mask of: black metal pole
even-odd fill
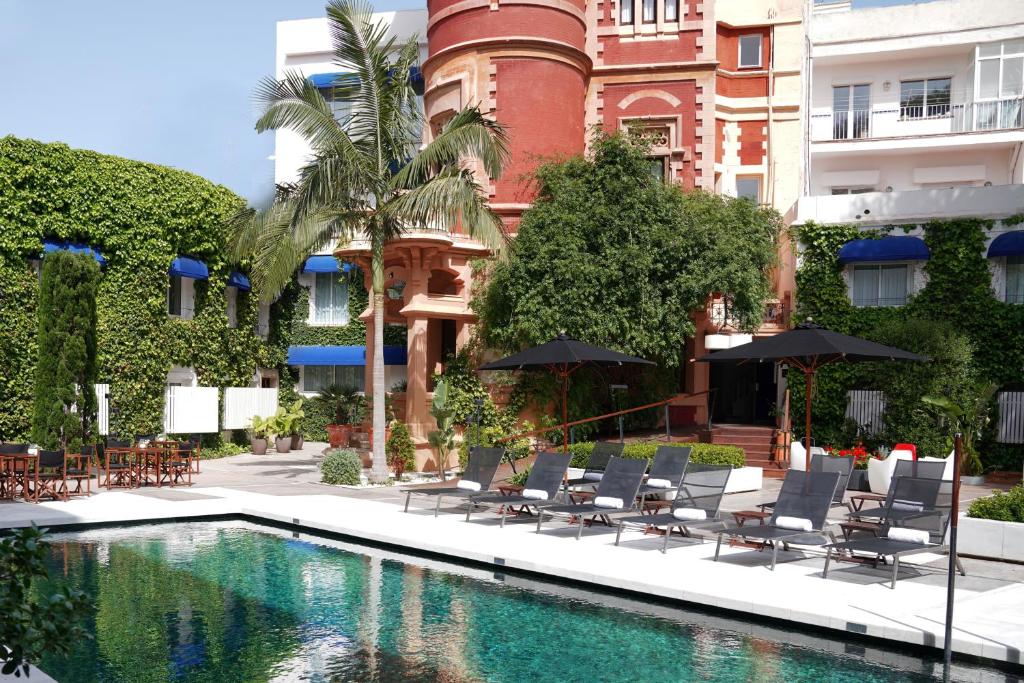
[[[954,456],[953,485],[949,525],[949,558],[947,587],[944,644],[944,666],[943,681],[950,681],[950,671],[952,659],[952,636],[957,557],[957,538],[959,507],[960,481],[960,467],[962,456],[962,433],[957,433],[954,437]]]
[[[665,420],[666,440],[671,442],[671,438],[670,413],[669,406],[667,403],[664,407],[665,416]]]

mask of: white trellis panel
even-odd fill
[[[999,414],[998,439],[999,443],[1010,443],[1015,444],[1024,443],[1024,392],[1000,392],[997,397]]]
[[[97,428],[99,434],[105,436],[109,434],[109,400],[107,397],[111,388],[109,384],[95,384],[94,388],[97,400]]]
[[[848,398],[845,417],[852,420],[863,430],[870,434],[879,434],[884,426],[883,417],[885,406],[885,396],[883,391],[877,390],[851,390],[847,392]]]
[[[278,404],[278,388],[254,388],[228,387],[224,391],[223,429],[244,429],[250,426],[251,418],[255,415],[262,417],[269,417],[276,412]]]
[[[214,433],[219,431],[218,419],[219,415],[219,392],[217,387],[200,387],[168,386],[165,391],[164,428],[165,433],[172,434],[201,433]]]

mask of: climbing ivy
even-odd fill
[[[992,381],[1001,386],[1024,382],[1024,306],[1003,303],[994,293],[984,245],[990,231],[996,227],[994,221],[970,218],[932,221],[922,225],[924,240],[932,255],[924,267],[928,282],[905,306],[889,308],[854,308],[850,302],[838,257],[839,248],[850,239],[883,237],[892,227],[860,232],[855,226],[807,224],[794,231],[800,246],[801,264],[796,275],[799,320],[809,316],[830,329],[890,343],[904,342],[904,346],[919,345],[921,352],[937,357],[937,363],[949,363],[945,372],[936,372],[936,365],[909,365],[895,370],[892,366],[839,364],[824,368],[817,376],[813,414],[818,443],[849,438],[849,425],[843,424],[847,390],[854,388],[886,389],[888,384],[898,383],[921,396],[936,385],[948,393],[976,379]],[[923,435],[923,420],[911,419],[906,412],[900,419],[887,420],[887,440],[930,440],[930,456],[946,456],[946,441]],[[1024,454],[1023,447],[994,443],[990,432],[979,450],[984,464],[991,469],[1019,469]],[[803,382],[791,380],[794,406],[803,406]],[[1024,216],[1015,216],[1001,220],[1002,228],[1012,228],[1024,222]],[[910,410],[907,401],[895,401],[892,410]],[[795,420],[796,431],[802,435],[802,420]]]

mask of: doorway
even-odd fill
[[[711,364],[709,388],[713,390],[712,420],[718,423],[762,425],[771,425],[773,421],[772,411],[777,395],[775,363],[749,363],[740,364]]]

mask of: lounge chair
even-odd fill
[[[469,521],[471,513],[478,507],[501,506],[500,527],[504,527],[506,518],[510,509],[516,506],[535,509],[537,505],[554,500],[557,496],[570,461],[572,454],[548,451],[539,453],[529,473],[521,494],[515,495],[502,495],[498,493],[482,493],[477,496],[471,496],[467,506],[466,521]]]
[[[640,501],[640,510],[643,511],[645,499],[649,496],[659,496],[669,492],[677,490],[686,471],[692,449],[691,447],[658,446],[646,480],[641,486],[639,491]]]
[[[537,505],[538,520],[536,532],[540,532],[544,515],[555,516],[577,517],[579,524],[576,539],[580,540],[585,519],[593,519],[601,517],[608,521],[608,515],[618,512],[624,512],[636,509],[636,498],[647,467],[647,459],[630,459],[612,456],[591,502],[575,504],[561,504]]]
[[[597,487],[611,458],[621,456],[624,447],[623,443],[603,442],[596,442],[588,459],[587,465],[581,477],[567,480],[563,483],[566,494],[571,487],[583,486]]]
[[[797,543],[803,545],[822,545],[827,542],[825,528],[827,513],[833,501],[840,476],[840,472],[805,472],[790,470],[786,475],[769,522],[763,526],[739,527],[719,532],[714,559],[718,560],[722,542],[725,536],[745,539],[772,545],[771,571],[775,569],[779,544]]]
[[[894,489],[899,479],[908,477],[941,481],[945,471],[945,461],[930,461],[926,462],[907,460],[901,460],[896,463],[894,473],[885,500],[888,504],[894,493]],[[892,510],[897,514],[906,509],[906,505],[897,507],[891,510],[887,504],[883,504],[881,507],[856,510],[851,506],[850,517],[858,521],[881,523],[887,519]],[[929,506],[929,501],[920,501],[908,500],[903,503]]]
[[[664,531],[664,540],[661,551],[665,554],[672,531],[678,528],[684,536],[688,536],[691,528],[704,528],[721,523],[719,509],[732,469],[731,465],[717,465],[691,464],[686,467],[685,474],[679,486],[669,512],[652,515],[638,515],[616,519],[618,527],[615,544],[619,544],[623,526],[652,527]]]
[[[855,464],[854,458],[845,456],[835,456],[814,453],[811,458],[809,471],[814,472],[838,472],[840,476],[832,502],[829,507],[846,506],[843,499]],[[773,509],[776,503],[770,502],[759,505],[762,511]]]
[[[404,489],[407,494],[404,511],[407,512],[412,494],[435,497],[436,501],[434,514],[437,518],[443,498],[460,498],[464,500],[489,490],[499,464],[505,453],[503,448],[490,448],[476,447],[471,450],[467,467],[461,478],[454,486],[412,489]]]
[[[945,553],[949,551],[945,540],[951,512],[951,495],[942,491],[951,489],[952,483],[939,480],[909,477],[899,477],[894,479],[892,494],[887,501],[886,523],[881,526],[879,535],[875,537],[864,535],[826,546],[826,558],[822,576],[826,579],[834,550],[836,559],[840,561],[844,553],[852,556],[858,553],[873,556],[876,561],[889,557],[893,560],[890,588],[895,589],[901,558],[918,553],[931,552]],[[917,511],[897,510],[904,500],[936,500],[935,506]],[[957,557],[957,568],[962,575],[966,575],[963,565]]]

